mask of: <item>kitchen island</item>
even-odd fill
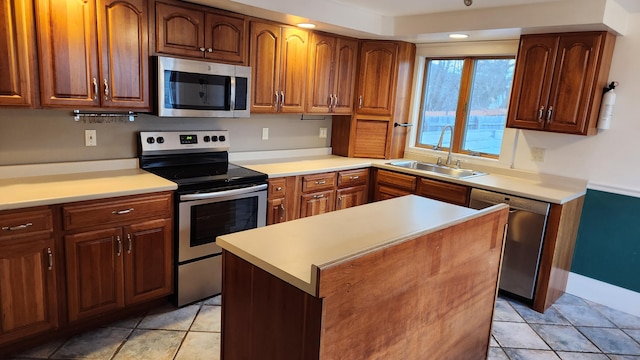
[[[223,275],[222,356],[225,360],[242,359],[461,359],[483,359],[487,356],[503,246],[503,238],[509,208],[502,204],[478,211],[416,196],[402,197],[279,224],[218,237],[217,242],[223,249]]]

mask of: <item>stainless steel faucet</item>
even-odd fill
[[[442,148],[443,137],[446,130],[449,129],[450,131],[450,139],[447,158],[445,164],[446,165],[451,165],[452,161],[452,151],[453,131],[453,127],[450,125],[446,125],[448,126],[444,126],[441,132],[438,143],[435,147],[434,145],[434,150],[441,150]],[[440,157],[437,162],[440,163]]]

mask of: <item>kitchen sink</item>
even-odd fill
[[[406,161],[395,161],[387,163],[387,164],[400,167],[424,171],[438,174],[448,176],[453,178],[462,179],[483,175],[487,175],[487,173],[473,170],[431,163],[408,160]]]

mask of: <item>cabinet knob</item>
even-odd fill
[[[278,187],[274,190],[278,191],[282,191],[282,187]]]
[[[207,48],[207,52],[211,53],[212,51],[213,53],[213,49],[211,48]]]
[[[205,48],[204,47],[200,47],[199,49],[201,52],[205,52]]]

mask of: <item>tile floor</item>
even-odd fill
[[[576,360],[640,360],[640,318],[623,313],[565,293],[545,314],[537,313],[516,301],[502,297],[498,298],[494,319],[492,340],[488,360],[545,360],[549,359]],[[153,310],[144,316],[121,321],[65,340],[55,341],[16,356],[12,359],[83,359],[102,360],[143,359],[162,360],[219,360],[221,320],[220,296],[196,304],[178,309],[169,306]]]

